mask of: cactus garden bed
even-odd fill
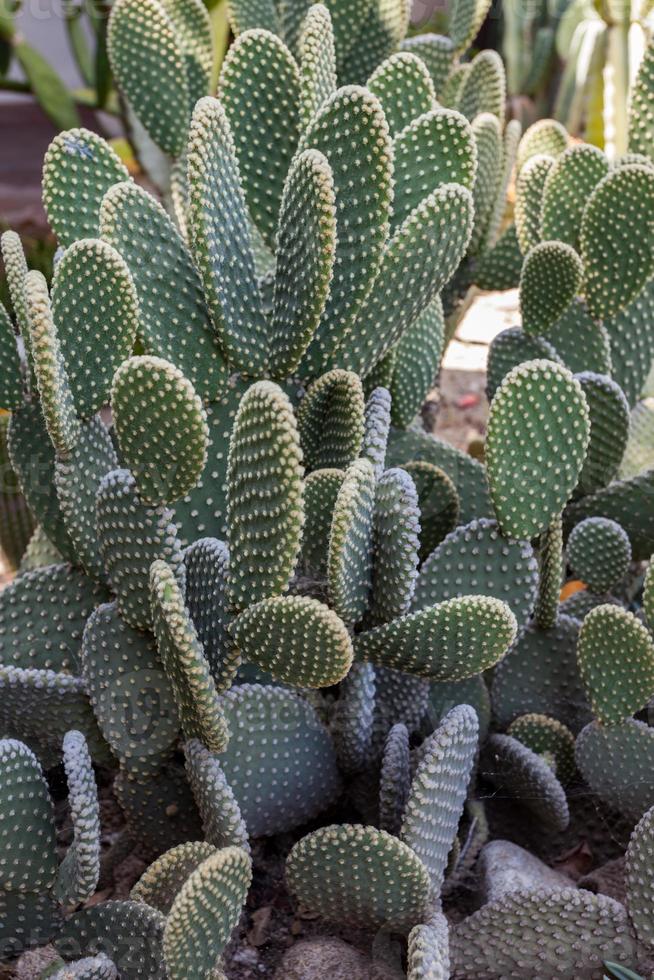
[[[628,155],[612,159],[546,118],[525,131],[507,117],[504,66],[495,51],[469,51],[489,4],[456,4],[446,35],[407,36],[408,5],[400,0],[319,4],[234,0],[229,5],[234,38],[214,91],[212,37],[201,0],[116,0],[107,30],[108,55],[136,151],[158,194],[136,184],[108,142],[80,127],[57,134],[44,156],[43,202],[58,247],[51,281],[27,263],[19,235],[7,230],[1,242],[10,303],[0,308],[0,446],[15,483],[2,487],[2,533],[18,574],[0,593],[0,960],[19,977],[32,950],[54,949],[57,959],[41,976],[133,980],[311,980],[328,972],[371,980],[623,979],[650,975],[654,948],[654,737],[649,710],[654,694],[654,441],[648,383],[654,355],[654,47],[648,47],[631,96]],[[490,342],[484,384],[445,396],[440,412],[473,412],[459,445],[433,434],[430,403],[448,343],[476,291],[517,289],[520,317]]]

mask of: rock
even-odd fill
[[[480,855],[478,868],[480,872],[481,888],[484,903],[492,901],[512,892],[520,890],[532,890],[540,888],[549,888],[553,890],[571,887],[573,883],[569,877],[550,868],[535,856],[517,845],[505,840],[495,840],[485,845]]]
[[[274,976],[274,980],[323,980],[327,977],[331,980],[397,980],[404,975],[389,967],[376,963],[368,956],[337,938],[318,937],[298,942],[287,951]]]

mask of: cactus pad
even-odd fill
[[[569,137],[563,125],[553,119],[541,119],[529,127],[525,132],[520,141],[517,159],[517,167],[519,172],[529,159],[538,154],[544,154],[554,158],[559,157],[566,149],[569,143]]]
[[[574,249],[578,249],[580,231],[584,207],[597,184],[605,177],[609,169],[608,161],[604,153],[595,146],[588,144],[576,144],[565,150],[556,160],[546,180],[542,201],[541,232],[544,241],[553,240],[566,243]]]
[[[218,693],[229,688],[240,663],[240,656],[229,631],[231,616],[228,600],[228,585],[229,563],[228,550],[225,544],[213,538],[198,539],[185,551],[186,581],[186,603],[192,621],[204,650]]]
[[[581,285],[583,270],[580,258],[571,246],[557,241],[542,241],[530,249],[525,259],[520,280],[520,305],[524,331],[528,334],[544,334],[557,322],[571,304]]]
[[[13,739],[0,740],[0,771],[2,775],[0,818],[0,839],[2,843],[2,855],[0,859],[0,879],[3,889],[14,891],[46,891],[53,885],[57,871],[56,842],[54,811],[47,784],[37,759],[26,745]]]
[[[385,742],[380,771],[379,804],[379,824],[381,829],[399,837],[407,802],[411,789],[411,779],[409,734],[405,725],[397,722],[390,730]]]
[[[633,560],[638,561],[648,559],[654,550],[654,514],[651,507],[651,496],[654,483],[654,468],[629,479],[616,481],[609,486],[586,496],[570,505],[566,512],[566,524],[570,527],[588,517],[604,517],[615,521],[621,525],[628,535],[631,542]]]
[[[650,871],[653,853],[653,832],[654,809],[650,809],[641,819],[632,834],[626,854],[626,870],[627,904],[630,918],[640,941],[651,950],[654,945],[653,924],[654,898]]]
[[[576,299],[556,324],[549,329],[547,339],[554,347],[561,361],[574,373],[590,371],[600,374],[611,376],[612,372],[611,341],[605,326],[592,319],[581,301]]]
[[[545,760],[511,735],[495,735],[489,737],[482,752],[480,763],[480,773],[504,795],[523,804],[549,831],[564,831],[568,825],[570,816],[565,793],[559,781]]]
[[[288,586],[299,553],[303,519],[302,494],[302,455],[299,437],[291,404],[284,392],[272,382],[262,381],[251,386],[241,400],[230,443],[228,474],[228,513],[230,560],[229,593],[232,606],[236,609],[284,592]]]
[[[581,386],[565,368],[546,360],[536,360],[520,365],[506,376],[492,401],[486,445],[486,458],[492,499],[501,529],[507,536],[528,539],[543,531],[561,511],[577,483],[584,460],[590,433],[588,409]]]
[[[594,792],[612,809],[624,815],[627,820],[638,820],[654,803],[654,793],[649,775],[654,764],[654,733],[647,725],[637,720],[630,719],[621,724],[605,728],[595,721],[586,726],[577,737],[575,752],[576,763],[584,779]]]
[[[201,817],[205,840],[214,847],[236,846],[249,850],[248,833],[238,805],[222,770],[218,757],[205,748],[196,738],[186,742],[184,747],[187,777]]]
[[[292,850],[287,860],[286,875],[289,887],[304,907],[338,923],[345,918],[353,925],[370,928],[391,925],[397,930],[408,930],[426,911],[430,893],[429,874],[416,854],[405,844],[383,831],[370,827],[347,825],[334,826],[319,829],[301,840]]]
[[[497,390],[508,373],[514,368],[527,361],[545,359],[557,362],[560,361],[558,354],[550,341],[544,337],[527,335],[518,326],[501,331],[492,341],[489,349],[487,369],[486,388],[487,399],[491,402]]]
[[[99,233],[99,214],[104,194],[115,184],[130,179],[127,169],[107,142],[91,131],[81,128],[61,132],[51,143],[45,156],[43,171],[43,199],[48,221],[62,247],[66,247],[80,239],[97,237]]]
[[[479,726],[475,710],[468,705],[460,705],[451,710],[438,728],[420,748],[420,760],[413,779],[399,837],[416,852],[428,869],[435,894],[439,893],[444,877],[448,858],[459,824],[477,751]]]
[[[335,501],[329,545],[327,576],[329,596],[335,612],[346,622],[359,622],[368,607],[372,569],[372,544],[375,486],[374,468],[369,460],[360,459],[351,464],[347,471]]]
[[[437,295],[406,329],[393,349],[394,365],[391,379],[388,385],[392,398],[391,412],[393,424],[401,428],[407,427],[418,413],[438,374],[443,354],[445,339],[445,325],[441,299]]]
[[[298,410],[298,424],[306,469],[310,471],[322,468],[345,468],[360,454],[365,428],[365,401],[360,379],[355,374],[337,369],[322,376],[310,386]]]
[[[310,688],[327,687],[337,683],[345,677],[352,663],[352,645],[345,625],[334,612],[316,600],[305,596],[291,596],[266,599],[246,609],[233,623],[232,632],[244,660],[255,663],[270,674],[277,681]]]
[[[587,371],[576,376],[584,391],[590,414],[591,432],[586,458],[580,477],[580,489],[587,493],[606,485],[615,477],[626,448],[629,431],[629,406],[623,393],[615,381],[608,377]]]
[[[407,980],[445,980],[450,974],[449,937],[448,921],[442,913],[433,914],[427,923],[415,926],[409,934],[407,958]]]
[[[525,626],[533,611],[538,585],[538,565],[531,546],[526,542],[516,542],[503,537],[496,523],[485,518],[457,528],[444,539],[422,566],[416,587],[413,609],[424,609],[436,603],[463,595],[493,596],[507,603],[515,616],[520,630]]]
[[[153,626],[161,661],[172,686],[180,717],[182,728],[187,738],[198,737],[210,750],[222,752],[230,735],[216,695],[215,685],[195,629],[190,619],[173,568],[163,561],[155,561],[151,567],[150,580]]]
[[[252,837],[286,832],[316,816],[339,795],[340,783],[332,741],[313,707],[296,693],[276,687],[245,684],[234,688],[220,698],[230,731],[230,741],[225,751],[220,754],[219,761]]]
[[[534,247],[541,242],[540,217],[544,187],[553,165],[552,157],[541,155],[536,155],[528,161],[524,168],[519,174],[516,186],[515,220],[517,236],[521,252],[525,255]]]
[[[408,612],[414,592],[417,573],[420,527],[420,513],[417,493],[411,476],[403,469],[386,470],[379,480],[376,486],[373,533],[372,600],[369,615],[370,620],[376,624],[389,621]]]
[[[464,679],[475,675],[497,663],[506,653],[518,634],[516,619],[506,603],[491,597],[479,596],[465,596],[448,600],[358,635],[354,642],[356,658],[439,681]]]
[[[595,188],[584,209],[581,231],[581,252],[584,265],[586,299],[591,316],[601,319],[612,316],[624,309],[639,293],[654,271],[654,252],[649,248],[643,248],[639,236],[634,234],[647,210],[654,207],[654,170],[638,165],[631,165],[611,171]]]
[[[373,733],[375,698],[375,669],[369,664],[354,664],[340,686],[338,700],[333,710],[330,720],[330,732],[334,741],[339,767],[344,772],[348,774],[359,773],[366,769],[370,762]]]
[[[185,980],[192,976],[209,976],[238,921],[250,885],[252,874],[249,855],[242,849],[231,847],[216,852],[204,861],[189,877],[175,898],[166,922],[163,943],[163,948],[167,977],[171,980]]]
[[[367,87],[380,101],[388,122],[391,135],[395,136],[420,116],[434,108],[435,94],[433,83],[425,62],[415,54],[404,51],[393,55],[381,63],[373,73],[368,81]]]
[[[594,592],[599,594],[607,592],[620,583],[626,574],[631,560],[631,546],[627,535],[619,524],[607,518],[589,518],[578,523],[569,536],[567,544],[567,558],[575,576],[582,581]]]
[[[80,732],[71,731],[66,734],[63,744],[63,760],[68,787],[68,797],[74,837],[59,869],[55,890],[60,903],[65,906],[76,906],[89,899],[97,887],[100,870],[100,815],[96,784],[91,759],[86,741]]]
[[[55,941],[56,949],[65,956],[70,950],[75,955],[96,955],[102,952],[111,957],[119,966],[121,973],[135,980],[164,980],[165,975],[162,959],[162,946],[165,918],[161,913],[141,902],[112,900],[78,912],[68,920]]]
[[[614,605],[605,604],[595,608],[585,617],[581,629],[577,653],[580,671],[594,714],[602,724],[609,726],[624,722],[647,704],[654,692],[654,643],[650,633],[634,615]]]
[[[182,497],[197,484],[204,468],[207,453],[208,429],[202,404],[191,384],[178,369],[165,360],[149,356],[131,358],[123,363],[114,376],[112,388],[112,405],[117,436],[122,455],[136,477],[139,494],[143,502],[153,505],[170,503]]]
[[[192,872],[201,864],[215,853],[216,849],[211,843],[196,841],[181,844],[166,852],[151,864],[130,891],[130,900],[144,903],[166,915],[168,915],[178,893]]]
[[[149,507],[139,499],[134,478],[128,470],[121,469],[109,473],[100,484],[97,497],[97,529],[108,580],[116,597],[118,610],[125,621],[137,630],[150,628],[152,619],[149,601],[149,576],[151,563],[158,559],[164,560],[174,567],[180,578],[184,575],[183,556],[172,511],[162,507]]]
[[[537,755],[548,756],[554,761],[554,771],[557,778],[564,786],[573,781],[576,771],[574,754],[575,740],[571,732],[560,722],[545,715],[530,713],[516,718],[507,729],[507,734],[520,742]]]
[[[332,468],[315,470],[307,476],[304,487],[304,501],[305,519],[302,546],[302,557],[312,572],[323,577],[326,572],[329,540],[334,506],[345,476],[344,470]]]

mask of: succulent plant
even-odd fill
[[[631,415],[652,366],[652,252],[632,234],[638,210],[652,209],[654,170],[642,161],[609,162],[600,151],[574,146],[561,126],[545,119],[524,135],[506,118],[503,64],[492,51],[459,62],[478,29],[485,4],[457,4],[447,36],[406,37],[407,4],[229,3],[235,36],[213,98],[206,12],[197,0],[117,0],[109,24],[109,54],[132,125],[167,172],[162,203],[132,180],[107,143],[79,128],[57,136],[46,157],[43,197],[61,248],[52,283],[28,268],[16,235],[2,237],[14,319],[0,318],[1,408],[9,413],[7,451],[36,528],[17,578],[0,593],[0,944],[1,959],[53,940],[67,976],[168,978],[219,977],[229,972],[230,942],[268,837],[284,842],[287,889],[310,914],[398,938],[410,978],[514,975],[596,977],[604,960],[642,967],[652,927],[646,866],[650,848],[654,743],[641,713],[654,693],[653,580],[638,564],[653,554],[652,471],[621,473]],[[590,792],[599,809],[638,824],[628,852],[628,907],[576,888],[503,895],[451,927],[442,909],[467,882],[504,802],[556,841],[573,831],[577,798]],[[487,374],[491,405],[484,464],[411,425],[439,366],[453,315],[476,281],[510,274],[520,285],[523,322],[494,341]],[[148,865],[127,899],[87,904],[100,873],[99,826],[92,763],[105,770],[125,820],[116,855],[134,852]],[[43,774],[64,761],[73,841],[60,861],[51,798]],[[516,226],[502,229],[506,190],[517,171]],[[587,587],[561,603],[561,588],[569,577]],[[636,97],[641,128],[647,92]]]

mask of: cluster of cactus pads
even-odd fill
[[[633,155],[612,162],[547,119],[524,133],[506,119],[502,62],[490,51],[464,58],[485,13],[485,4],[457,2],[447,36],[406,37],[409,5],[401,0],[310,3],[232,0],[230,14],[235,37],[213,96],[211,35],[200,0],[116,0],[107,31],[112,67],[140,142],[165,185],[164,204],[132,180],[109,145],[86,129],[64,132],[50,145],[43,168],[44,203],[60,247],[51,284],[28,268],[16,234],[1,239],[14,316],[0,310],[0,392],[9,458],[31,513],[12,538],[23,562],[0,597],[0,959],[52,942],[62,962],[57,977],[195,980],[224,977],[226,949],[246,903],[260,838],[286,835],[286,888],[303,908],[331,923],[374,932],[377,950],[399,940],[401,973],[410,979],[602,978],[606,962],[643,970],[654,956],[654,738],[645,713],[654,691],[654,576],[642,566],[654,551],[654,470],[633,465],[640,452],[652,465],[651,426],[629,427],[654,360],[654,180],[651,76],[646,58],[632,108]],[[488,359],[490,413],[484,465],[421,430],[414,420],[440,366],[448,316],[474,284],[503,287],[519,280],[522,324],[497,336]],[[449,926],[442,907],[469,880],[488,838],[505,834],[507,807],[536,851],[565,850],[581,820],[627,827],[626,903],[570,885],[498,894],[464,920]],[[133,852],[149,865],[126,899],[86,903],[117,862]],[[96,772],[109,773],[124,819],[123,834],[103,850]],[[516,172],[515,223],[501,233],[507,186]],[[567,577],[578,589],[559,601]]]

